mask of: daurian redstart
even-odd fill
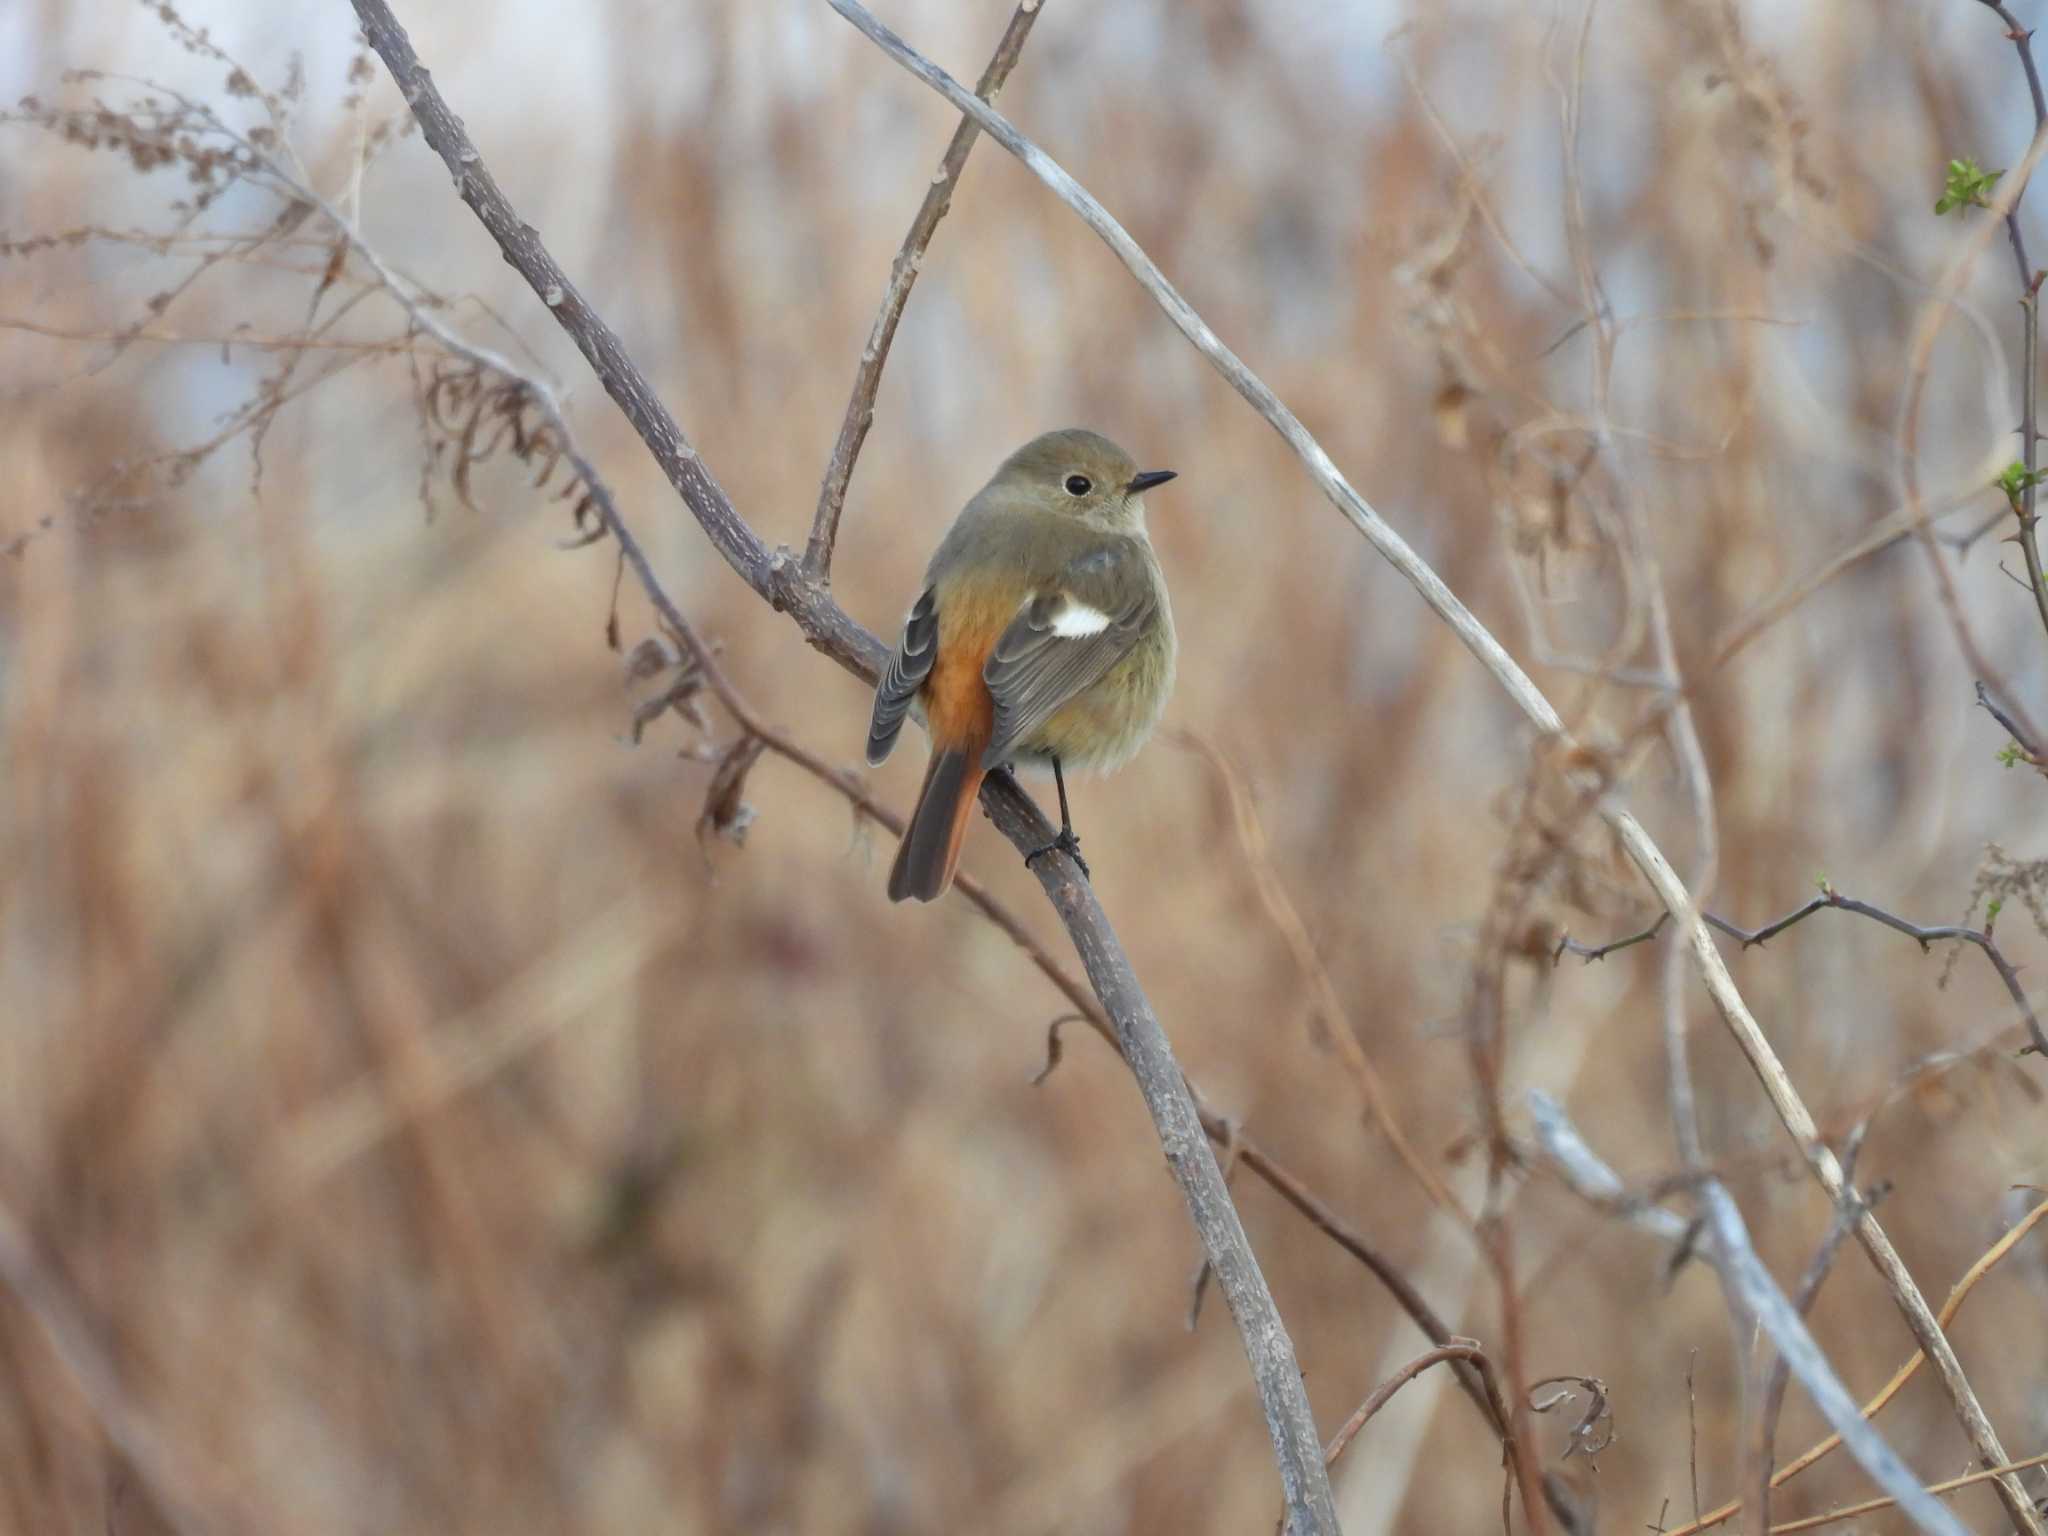
[[[1062,834],[1033,858],[1057,848],[1079,855],[1066,807],[1062,766],[1108,770],[1121,765],[1143,745],[1160,717],[1174,680],[1177,645],[1161,569],[1146,533],[1141,493],[1174,477],[1173,470],[1138,471],[1126,452],[1092,430],[1068,429],[1039,436],[1010,456],[957,517],[928,566],[923,590],[910,611],[901,644],[878,687],[867,745],[868,763],[881,764],[894,746],[906,714],[917,713],[929,730],[931,754],[925,781],[888,881],[890,898],[934,900],[950,886],[980,784],[989,771],[1010,765],[1051,765],[1060,791]]]

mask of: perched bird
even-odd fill
[[[924,589],[909,612],[901,644],[878,685],[867,746],[868,763],[880,764],[893,748],[906,714],[917,713],[927,726],[932,751],[924,784],[889,878],[889,897],[934,900],[950,886],[979,786],[988,772],[1004,766],[1051,765],[1059,795],[1062,832],[1029,860],[1060,849],[1080,858],[1067,809],[1062,767],[1114,769],[1138,751],[1155,727],[1173,685],[1177,645],[1162,573],[1146,533],[1141,493],[1175,477],[1174,470],[1139,471],[1124,450],[1092,430],[1070,429],[1043,434],[1012,454],[958,516],[927,567]]]

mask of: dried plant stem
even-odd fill
[[[849,481],[873,419],[874,401],[893,340],[935,230],[950,208],[951,200],[980,129],[971,117],[962,117],[892,265],[884,298],[861,356],[854,383],[824,479],[804,558],[807,572],[828,580]],[[978,97],[994,102],[1016,62],[1041,8],[1041,0],[1021,0],[975,88]]]
[[[1737,991],[1706,924],[1700,920],[1681,881],[1639,825],[1631,818],[1617,828],[1630,854],[1674,912],[1721,1015],[1737,1039],[1777,1113],[1832,1201],[1843,1201],[1847,1187],[1839,1160],[1820,1138],[1817,1125],[1774,1051]],[[1935,1361],[1958,1418],[1977,1453],[1988,1467],[2009,1461],[1954,1352],[1908,1270],[1875,1217],[1866,1211],[1856,1225],[1857,1237],[1923,1351]],[[2042,1536],[2041,1519],[2017,1479],[2007,1474],[1997,1484],[2011,1518],[2030,1536]],[[1740,1222],[1739,1214],[1724,1195],[1713,1205],[1718,1231]],[[1814,1386],[1784,1337],[1772,1336],[1810,1393]],[[1926,1525],[1927,1500],[1900,1495],[1902,1507]],[[1851,1450],[1882,1485],[1898,1491],[1851,1439]],[[1794,1314],[1789,1321],[1804,1335],[1804,1324]],[[1845,1426],[1830,1412],[1838,1432]],[[1759,1279],[1770,1281],[1758,1264]]]
[[[1291,1341],[1259,1269],[1169,1042],[1091,888],[1068,858],[1039,859],[1034,869],[1067,929],[1145,1100],[1169,1168],[1179,1185],[1242,1339],[1269,1427],[1292,1527],[1300,1536],[1334,1536],[1338,1526],[1321,1448]],[[830,601],[820,576],[802,571],[785,550],[771,555],[722,491],[613,332],[595,312],[513,208],[429,76],[384,0],[351,0],[366,37],[384,63],[466,202],[580,348],[722,556],[772,604],[793,614],[809,639],[868,680],[876,674],[885,647]],[[1023,851],[1044,845],[1052,832],[1037,808],[1005,775],[996,775],[983,795],[994,822]],[[609,529],[656,609],[681,634],[688,628],[616,512],[607,512]]]
[[[1818,1528],[1894,1506],[1897,1501],[1888,1497],[1880,1497],[1823,1514],[1769,1527],[1771,1536],[1789,1536],[1794,1533]],[[2048,1452],[1928,1486],[1924,1491],[1931,1495],[1947,1494],[1989,1480],[2048,1464]]]
[[[1368,1121],[1377,1127],[1422,1190],[1439,1209],[1468,1226],[1473,1218],[1406,1133],[1388,1088],[1359,1041],[1359,1034],[1305,923],[1272,865],[1265,833],[1241,777],[1220,750],[1199,734],[1184,730],[1173,734],[1208,763],[1223,785],[1239,844],[1263,908],[1281,935],[1313,993],[1325,1032],[1363,1102]]]
[[[2048,1201],[2041,1202],[2009,1230],[1978,1259],[1952,1289],[1938,1319],[1944,1327],[1951,1321],[1977,1283],[2017,1245],[2048,1213]],[[1862,1406],[1861,1413],[1864,1418],[1874,1417],[1898,1394],[1926,1360],[1925,1352],[1918,1352],[1898,1370],[1884,1388]],[[1823,1440],[1771,1475],[1771,1486],[1776,1489],[1814,1465],[1843,1444],[1838,1433]],[[1742,1501],[1730,1501],[1690,1525],[1666,1532],[1664,1536],[1691,1536],[1725,1522],[1742,1512]]]
[[[1323,1452],[1326,1464],[1333,1467],[1346,1452],[1360,1431],[1403,1387],[1432,1366],[1447,1362],[1460,1362],[1472,1368],[1484,1381],[1485,1388],[1503,1421],[1509,1416],[1492,1366],[1481,1347],[1473,1340],[1455,1339],[1438,1346],[1405,1363],[1371,1393],[1334,1434]],[[1509,1441],[1503,1449],[1511,1459],[1516,1455],[1516,1447]]]
[[[1710,1241],[1701,1249],[1712,1263],[1736,1317],[1754,1319],[1859,1463],[1922,1529],[1948,1536],[1969,1536],[1965,1527],[1922,1488],[1918,1479],[1873,1427],[1828,1362],[1799,1313],[1757,1255],[1735,1201],[1717,1179],[1702,1178],[1694,1195]],[[1529,1101],[1540,1144],[1573,1188],[1601,1206],[1609,1206],[1622,1187],[1619,1177],[1594,1153],[1554,1100],[1534,1092]],[[1701,1519],[1685,1530],[1692,1533],[1712,1522]]]
[[[1246,401],[1284,438],[1337,509],[1416,590],[1545,737],[1566,739],[1563,721],[1551,702],[1430,566],[1357,492],[1298,418],[1221,340],[1109,212],[1046,153],[878,21],[856,0],[828,0],[832,7],[906,70],[968,114],[1068,205],[1102,239],[1175,325]],[[1600,813],[1660,900],[1676,919],[1715,1007],[1753,1067],[1782,1124],[1795,1139],[1830,1199],[1840,1200],[1844,1185],[1836,1158],[1818,1139],[1814,1119],[1739,992],[1680,877],[1637,819],[1615,799],[1603,798]],[[1916,1338],[1940,1367],[1945,1389],[1976,1452],[1988,1467],[2009,1460],[1919,1289],[1874,1218],[1866,1215],[1856,1233]],[[1997,1484],[2008,1511],[2027,1536],[2048,1536],[2018,1480],[2006,1476]],[[1917,1493],[1901,1500],[1907,1509],[1940,1529],[1954,1528],[1946,1513]],[[1891,1486],[1898,1469],[1894,1458],[1865,1467]],[[1810,1391],[1814,1382],[1794,1363]],[[2043,147],[2038,138],[2028,167]]]

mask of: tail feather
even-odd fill
[[[978,744],[970,742],[962,748],[934,751],[920,796],[898,851],[887,889],[892,902],[911,897],[927,902],[937,899],[951,884],[978,791],[985,774]]]

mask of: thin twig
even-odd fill
[[[1975,694],[1978,702],[2006,732],[2025,759],[2036,767],[2048,767],[2048,761],[2044,761],[2040,749],[2025,733],[2017,722],[1992,698],[1986,683],[1980,679],[1975,683]]]
[[[1401,1388],[1431,1366],[1445,1361],[1460,1360],[1472,1363],[1488,1383],[1489,1392],[1496,1403],[1500,1402],[1498,1381],[1484,1352],[1474,1340],[1455,1340],[1424,1353],[1403,1366],[1373,1392],[1336,1432],[1325,1449],[1325,1460],[1332,1465],[1341,1457],[1361,1430]]]
[[[1239,1161],[1263,1180],[1304,1218],[1372,1272],[1428,1338],[1439,1347],[1455,1337],[1411,1281],[1383,1255],[1349,1227],[1297,1177],[1275,1161],[1266,1151],[1239,1133]],[[1461,1385],[1487,1418],[1496,1435],[1506,1439],[1511,1429],[1503,1407],[1494,1401],[1473,1369],[1462,1364],[1455,1366]],[[1205,1127],[1212,1116],[1204,1109]],[[1220,1140],[1219,1131],[1210,1134]]]
[[[1352,1078],[1368,1119],[1384,1135],[1399,1160],[1435,1206],[1466,1225],[1472,1220],[1450,1188],[1414,1144],[1401,1122],[1391,1091],[1365,1051],[1358,1031],[1305,923],[1273,865],[1264,830],[1241,775],[1219,748],[1197,732],[1182,730],[1170,734],[1209,763],[1224,788],[1240,850],[1262,906],[1287,945],[1313,995],[1324,1035]]]
[[[823,482],[804,559],[806,572],[822,580],[828,578],[848,485],[873,417],[874,400],[895,334],[936,228],[949,210],[953,194],[980,129],[971,116],[961,118],[893,263],[883,301],[863,350],[853,386]],[[1004,85],[1041,10],[1041,0],[1021,0],[976,87],[977,97],[993,102]]]
[[[1492,1365],[1476,1340],[1454,1339],[1430,1350],[1404,1364],[1374,1390],[1346,1420],[1332,1437],[1324,1451],[1325,1464],[1333,1468],[1368,1422],[1381,1411],[1400,1389],[1432,1366],[1446,1362],[1463,1362],[1481,1375],[1491,1397],[1504,1415],[1506,1410]],[[1505,1454],[1513,1456],[1516,1452],[1511,1443],[1504,1447]]]
[[[1925,951],[1932,943],[1950,941],[1970,943],[1982,952],[2006,988],[2032,1041],[2027,1049],[2048,1056],[2048,1036],[2019,979],[2018,973],[1989,932],[1961,925],[1921,926],[1868,902],[1841,896],[1831,885],[1823,885],[1822,892],[1783,917],[1749,930],[1707,911],[1700,913],[1703,923],[1739,942],[1744,949],[1760,946],[1815,913],[1833,909],[1863,916],[1916,940]],[[1565,935],[1553,949],[1553,962],[1569,951],[1591,963],[1621,949],[1645,942],[1660,933],[1669,915],[1667,911],[1641,931],[1599,946],[1588,946]]]
[[[1647,942],[1656,937],[1670,920],[1671,913],[1662,910],[1649,926],[1638,932],[1595,946],[1589,946],[1571,937],[1569,933],[1562,934],[1552,952],[1553,965],[1569,952],[1589,963],[1603,960],[1613,953]]]
[[[1823,1514],[1769,1527],[1771,1536],[1786,1536],[1894,1506],[1897,1501],[1888,1497],[1880,1497]],[[1930,1494],[1943,1495],[1980,1483],[2048,1464],[2048,1452],[1928,1486],[1925,1491]]]
[[[1689,1351],[1686,1379],[1688,1406],[1688,1464],[1691,1499],[1695,1521],[1700,1517],[1700,1496],[1697,1451],[1698,1447],[1695,1375],[1698,1350]]]
[[[1683,1240],[1692,1224],[1676,1213],[1644,1199],[1630,1195],[1622,1179],[1587,1145],[1557,1099],[1540,1090],[1533,1090],[1527,1100],[1539,1147],[1576,1195],[1602,1211],[1621,1218],[1664,1241],[1676,1243]]]

